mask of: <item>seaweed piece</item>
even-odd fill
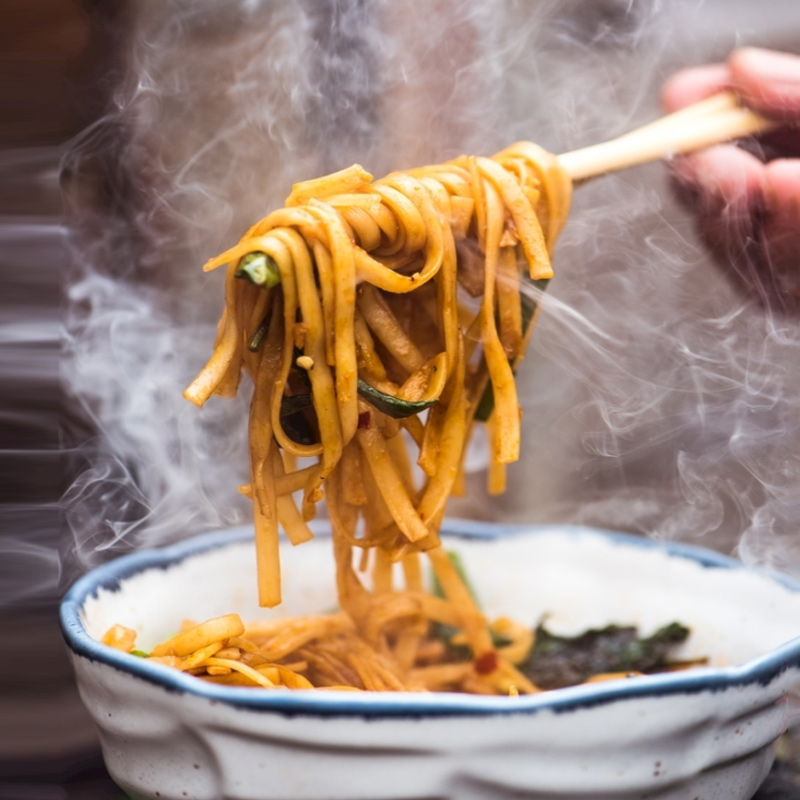
[[[601,629],[590,629],[573,638],[551,634],[541,623],[536,628],[534,646],[526,663],[520,666],[521,671],[542,689],[555,689],[579,684],[596,674],[623,672],[647,673],[669,668],[668,656],[672,648],[684,642],[689,635],[690,630],[676,621],[661,628],[648,637],[640,638],[635,627],[611,625]]]
[[[313,405],[313,397],[309,394],[292,395],[284,395],[281,400],[280,420],[284,430],[294,442],[304,445],[316,444],[319,440],[319,434],[316,416]]]

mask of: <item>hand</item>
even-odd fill
[[[733,89],[744,104],[764,115],[787,123],[785,127],[760,139],[756,146],[723,145],[674,160],[677,181],[687,188],[695,201],[701,231],[713,250],[752,284],[754,276],[759,278],[759,289],[800,299],[800,126],[800,56],[753,48],[743,48],[732,53],[726,63],[687,69],[674,75],[662,88],[662,103],[669,112],[725,89]]]

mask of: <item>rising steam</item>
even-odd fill
[[[350,0],[328,2],[179,2],[139,4],[128,44],[125,73],[106,117],[74,142],[63,162],[63,182],[70,205],[73,260],[66,288],[68,312],[63,380],[81,416],[73,482],[64,499],[69,533],[65,550],[73,572],[128,548],[161,543],[248,519],[248,507],[235,488],[248,479],[245,437],[247,398],[211,400],[201,412],[183,400],[180,393],[209,356],[222,299],[219,274],[203,275],[200,265],[282,201],[293,182],[358,162],[377,175],[470,152],[490,153],[520,138],[531,139],[557,152],[609,138],[658,113],[657,86],[677,65],[720,56],[678,24],[698,3],[556,2],[510,4],[497,0],[421,3]],[[574,211],[557,254],[556,274],[520,377],[524,416],[523,463],[511,470],[511,492],[501,500],[490,500],[477,488],[453,510],[473,515],[530,521],[575,521],[672,538],[704,538],[761,564],[784,565],[797,554],[800,417],[798,321],[740,291],[709,261],[693,233],[690,215],[674,201],[662,165],[652,165],[578,189]]]

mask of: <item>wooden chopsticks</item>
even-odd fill
[[[722,92],[649,123],[612,140],[559,155],[559,161],[574,181],[578,182],[636,165],[702,149],[709,146],[768,131],[777,127],[778,123],[742,106],[733,92]]]

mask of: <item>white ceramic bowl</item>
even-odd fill
[[[273,615],[257,607],[251,533],[242,529],[206,535],[163,550],[135,553],[89,573],[72,588],[62,605],[62,624],[83,698],[99,728],[105,760],[112,776],[132,797],[168,800],[403,800],[528,798],[569,800],[654,798],[676,800],[743,800],[751,797],[771,766],[775,742],[787,725],[787,692],[800,676],[800,587],[787,580],[756,573],[727,558],[687,545],[662,545],[632,537],[573,527],[500,527],[451,520],[447,526],[488,614],[506,614],[533,625],[546,613],[552,629],[565,633],[613,623],[638,625],[644,633],[678,619],[694,631],[681,656],[710,656],[712,667],[590,685],[516,698],[439,694],[372,694],[272,691],[213,685],[100,645],[98,638],[115,622],[135,628],[145,650],[171,633],[183,618],[202,619],[233,611],[248,619]],[[330,542],[324,534],[308,544],[283,551],[284,614],[319,612],[336,603]]]

